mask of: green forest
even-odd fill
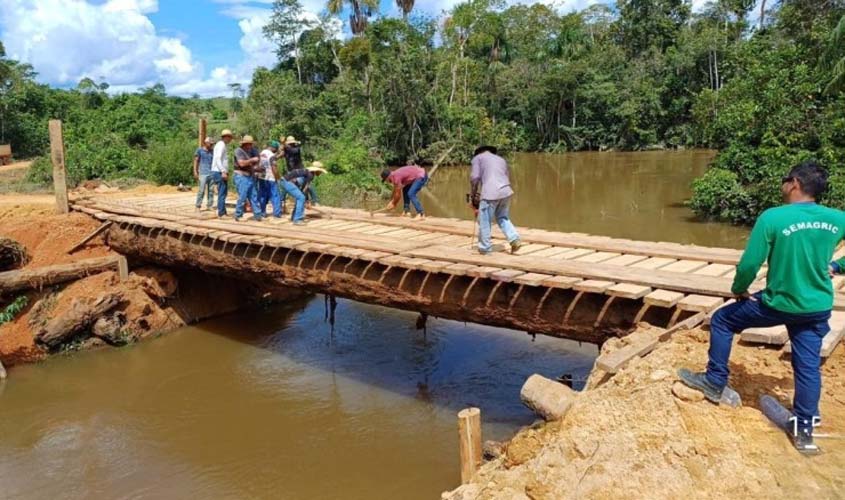
[[[93,178],[139,178],[161,183],[191,182],[190,157],[196,145],[196,118],[208,117],[212,133],[226,126],[264,141],[285,134],[302,140],[307,158],[318,158],[335,174],[330,181],[335,188],[378,189],[374,169],[411,158],[440,159],[453,164],[466,163],[478,143],[496,144],[503,151],[540,151],[547,152],[708,148],[720,150],[712,169],[694,183],[690,207],[703,218],[750,224],[762,210],[779,202],[780,178],[788,167],[807,158],[818,158],[831,172],[832,184],[827,203],[845,208],[845,0],[787,0],[764,2],[758,11],[751,0],[719,0],[694,13],[684,0],[620,0],[613,6],[598,4],[580,12],[562,14],[545,5],[509,5],[497,0],[470,0],[433,19],[413,12],[413,0],[397,0],[404,18],[378,17],[375,0],[329,0],[327,11],[349,13],[350,38],[337,37],[327,17],[316,23],[304,20],[299,0],[277,0],[265,34],[276,43],[277,67],[257,69],[250,82],[232,82],[233,97],[223,100],[171,97],[160,84],[131,94],[109,95],[107,83],[85,79],[73,90],[53,89],[36,82],[32,67],[6,58],[0,45],[0,143],[11,143],[18,157],[40,157],[48,150],[47,119],[63,119],[70,177],[76,182]],[[50,165],[42,158],[30,174],[34,182],[48,182]]]

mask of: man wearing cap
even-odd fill
[[[218,196],[217,213],[218,217],[222,217],[226,215],[226,199],[228,191],[228,155],[227,146],[232,140],[232,132],[225,128],[221,133],[221,140],[215,144],[213,151],[211,170],[211,182],[217,186]]]
[[[403,212],[402,216],[411,216],[410,208],[412,204],[419,219],[424,219],[425,215],[423,207],[417,196],[420,190],[425,186],[428,181],[428,177],[424,168],[420,167],[412,160],[409,165],[398,168],[392,172],[388,169],[384,169],[381,174],[382,181],[393,185],[393,193],[391,199],[385,210],[393,210],[399,202],[400,196],[403,200]]]
[[[235,152],[235,161],[236,165],[234,179],[238,197],[234,217],[238,222],[244,214],[246,201],[250,202],[253,212],[252,220],[260,221],[265,217],[258,200],[258,187],[254,174],[263,174],[260,164],[259,154],[254,145],[254,139],[246,134],[241,141],[240,147]]]
[[[326,173],[326,170],[317,165],[313,165],[305,169],[295,169],[287,172],[283,177],[281,181],[281,185],[285,192],[293,197],[295,201],[295,207],[292,214],[292,220],[295,225],[305,225],[304,214],[306,198],[304,192],[307,189],[314,177]],[[301,189],[294,181],[298,178],[302,178],[304,183]]]
[[[202,200],[205,192],[207,189],[207,210],[211,210],[213,203],[214,192],[213,185],[210,178],[213,158],[213,143],[211,137],[206,137],[203,142],[203,145],[196,150],[193,163],[193,174],[195,179],[198,180],[198,191],[196,201],[196,211],[201,210]]]
[[[259,178],[259,205],[262,213],[266,213],[266,208],[268,201],[272,204],[274,218],[281,218],[282,213],[280,189],[276,181],[279,177],[277,166],[277,155],[281,146],[278,141],[272,140],[265,149],[260,152],[260,164],[264,171],[263,178]]]
[[[505,159],[497,155],[497,149],[492,146],[480,146],[475,151],[471,163],[471,198],[473,206],[478,210],[479,240],[478,250],[483,256],[492,253],[492,240],[491,236],[492,224],[494,220],[500,227],[511,247],[512,253],[517,251],[521,246],[520,238],[509,217],[509,209],[511,198],[514,193],[511,187],[509,177],[509,168]]]

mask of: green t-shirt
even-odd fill
[[[761,299],[765,305],[782,312],[801,314],[827,311],[833,308],[833,290],[829,272],[829,264],[836,246],[845,237],[845,212],[812,203],[794,203],[767,210],[760,215],[753,229],[745,251],[737,267],[732,292],[736,294],[746,292],[755,278],[764,261],[768,261],[767,283]]]

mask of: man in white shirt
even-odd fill
[[[211,170],[211,181],[216,184],[218,192],[217,214],[219,218],[226,215],[226,200],[228,188],[228,155],[227,146],[231,141],[233,137],[232,133],[229,129],[224,129],[221,134],[221,140],[216,143],[213,150],[213,154]]]
[[[259,185],[259,204],[262,212],[266,214],[266,206],[269,201],[272,205],[274,218],[281,218],[282,214],[281,196],[279,187],[277,183],[279,177],[277,169],[277,155],[281,145],[278,141],[272,140],[264,150],[259,154],[260,164],[264,170],[263,177],[258,179]]]

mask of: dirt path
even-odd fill
[[[443,496],[451,500],[486,499],[648,498],[653,499],[701,498],[842,498],[845,491],[845,439],[819,439],[824,454],[811,458],[801,457],[790,445],[785,435],[767,422],[756,407],[759,394],[770,393],[789,403],[792,393],[792,374],[788,357],[773,349],[736,345],[732,358],[732,382],[748,405],[738,410],[724,409],[704,401],[688,402],[680,400],[671,393],[677,367],[703,368],[706,358],[708,332],[698,330],[684,333],[633,364],[599,388],[582,393],[564,420],[520,432],[509,444],[505,456],[486,465],[476,482]],[[823,367],[824,384],[821,408],[823,424],[818,432],[845,435],[845,349],[839,347]]]

